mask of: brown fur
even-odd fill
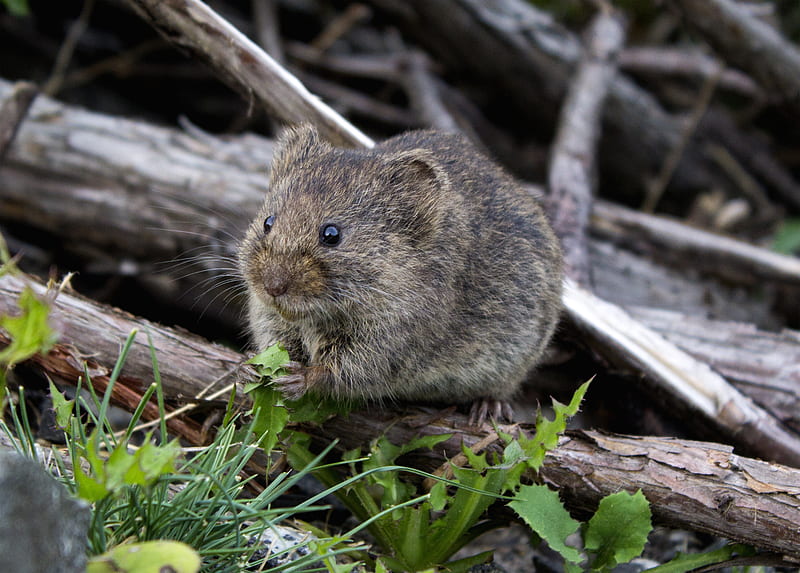
[[[562,277],[560,247],[538,203],[507,174],[460,136],[424,131],[405,133],[368,150],[337,149],[322,141],[312,127],[305,125],[283,132],[273,159],[270,189],[261,210],[239,248],[240,269],[248,287],[250,331],[259,349],[281,340],[293,358],[292,374],[278,381],[291,398],[310,390],[340,398],[404,399],[458,403],[482,399],[508,400],[539,360],[555,328],[559,315]],[[320,244],[320,227],[332,223],[339,225],[342,241],[333,247]],[[273,228],[265,234],[264,219],[275,216]]]

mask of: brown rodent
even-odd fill
[[[560,310],[562,274],[560,246],[535,199],[463,137],[431,131],[407,132],[369,149],[339,149],[321,140],[313,126],[303,125],[283,131],[276,147],[271,170],[271,184],[263,206],[241,243],[238,255],[249,298],[249,327],[256,346],[262,348],[281,340],[291,355],[290,374],[275,381],[288,398],[298,398],[309,390],[335,398],[402,399],[451,403],[472,403],[478,418],[507,412],[504,407],[541,356],[555,328]]]

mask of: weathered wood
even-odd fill
[[[27,82],[18,82],[14,87],[9,95],[2,99],[0,107],[0,162],[4,157],[8,148],[34,99],[38,94],[38,89],[34,84]]]
[[[371,140],[312,94],[292,75],[237,29],[224,20],[205,4],[197,0],[126,0],[142,17],[168,40],[187,50],[201,60],[207,62],[220,77],[232,85],[248,102],[256,98],[261,105],[277,118],[287,123],[313,121],[328,139],[344,144],[369,147],[373,144]]]
[[[726,62],[745,71],[759,83],[771,98],[780,100],[793,109],[795,114],[800,114],[800,49],[782,36],[778,30],[755,17],[742,5],[732,0],[671,0],[667,3],[680,12],[688,26],[699,32]],[[795,204],[800,201],[800,197],[795,197]]]
[[[553,227],[560,238],[564,254],[565,275],[582,285],[590,283],[590,268],[588,248],[588,230],[590,213],[596,186],[596,146],[600,131],[600,120],[605,99],[616,70],[614,59],[625,40],[624,23],[620,14],[601,11],[588,27],[586,34],[586,48],[560,112],[556,137],[552,148],[548,174],[549,202]]]
[[[0,316],[17,314],[16,300],[27,286],[42,299],[51,301],[50,325],[59,333],[60,341],[49,354],[34,359],[52,379],[75,385],[84,374],[83,363],[87,363],[92,382],[101,393],[105,390],[115,362],[125,340],[133,330],[137,331],[122,373],[112,392],[113,403],[134,410],[141,396],[154,381],[149,339],[156,351],[163,388],[172,406],[195,402],[201,403],[209,395],[238,381],[242,362],[242,356],[222,346],[210,343],[186,331],[162,328],[155,324],[66,291],[48,290],[42,283],[10,273],[0,276]],[[199,444],[203,441],[199,425],[188,420],[171,419],[168,424],[173,431]],[[143,414],[144,419],[156,419],[159,415],[154,403]],[[6,346],[10,341],[8,334],[0,329],[0,346]],[[244,404],[244,396],[239,392],[240,401]],[[221,399],[227,399],[230,388]]]
[[[562,492],[573,509],[593,509],[604,494],[641,489],[651,503],[654,516],[660,523],[711,533],[796,557],[800,555],[795,533],[800,527],[800,470],[736,456],[728,446],[663,438],[613,436],[597,432],[577,432],[563,438],[558,448],[547,455],[541,474],[545,481]],[[34,359],[49,375],[75,383],[87,358],[94,384],[106,376],[116,359],[121,344],[133,327],[151,335],[157,357],[167,357],[159,363],[166,398],[172,403],[182,402],[234,379],[243,356],[183,332],[146,322],[64,291],[53,302],[52,321],[61,332],[60,342],[49,355]],[[396,408],[389,410],[371,409],[328,420],[322,427],[302,427],[321,440],[341,439],[340,448],[367,447],[370,440],[384,433],[395,443],[403,443],[420,434],[453,434],[433,451],[422,453],[416,464],[430,470],[459,453],[462,441],[471,446],[486,436],[484,432],[466,426],[466,415],[420,408]],[[141,394],[151,379],[151,357],[145,338],[140,335],[135,341],[117,385]],[[17,295],[27,284],[40,296],[45,296],[45,286],[8,274],[0,278],[0,313],[12,312]],[[502,426],[503,431],[516,432],[515,426]],[[9,342],[0,333],[0,347]],[[246,399],[240,394],[236,400],[243,406]]]
[[[710,423],[718,424],[732,439],[767,458],[800,467],[800,436],[789,431],[775,418],[731,385],[704,362],[697,360],[617,306],[603,300],[567,281],[565,285],[564,298],[565,311],[576,325],[593,338],[595,349],[605,355],[610,361],[638,369],[651,380],[657,381],[659,388],[677,398],[690,409],[705,416]]]
[[[579,39],[546,13],[521,0],[485,2],[477,0],[370,0],[449,69],[480,84],[481,90],[491,86],[515,109],[519,119],[551,131],[570,79],[582,53]],[[628,192],[641,193],[647,176],[656,173],[663,158],[680,141],[681,122],[667,113],[653,96],[621,74],[612,81],[603,115],[603,129],[599,158],[604,173],[612,174],[618,191],[623,186]],[[683,157],[671,182],[671,189],[687,191],[726,185],[725,177],[701,147],[692,141]]]
[[[771,332],[759,329],[754,324],[712,320],[700,315],[689,315],[651,308],[631,308],[632,315],[697,359],[705,362],[795,431],[800,433],[800,332],[785,329],[779,332]]]

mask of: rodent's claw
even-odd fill
[[[290,361],[282,366],[290,373],[273,380],[273,383],[283,395],[286,398],[290,400],[296,400],[302,397],[306,392],[308,388],[308,383],[306,375],[307,367],[298,362]]]
[[[490,419],[499,422],[505,421],[510,423],[513,419],[513,409],[508,401],[491,398],[481,398],[474,401],[470,408],[469,418],[468,422],[470,426],[481,427]]]

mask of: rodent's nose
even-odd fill
[[[273,275],[266,278],[264,282],[265,289],[268,294],[274,297],[277,297],[286,293],[290,282],[284,276]]]

